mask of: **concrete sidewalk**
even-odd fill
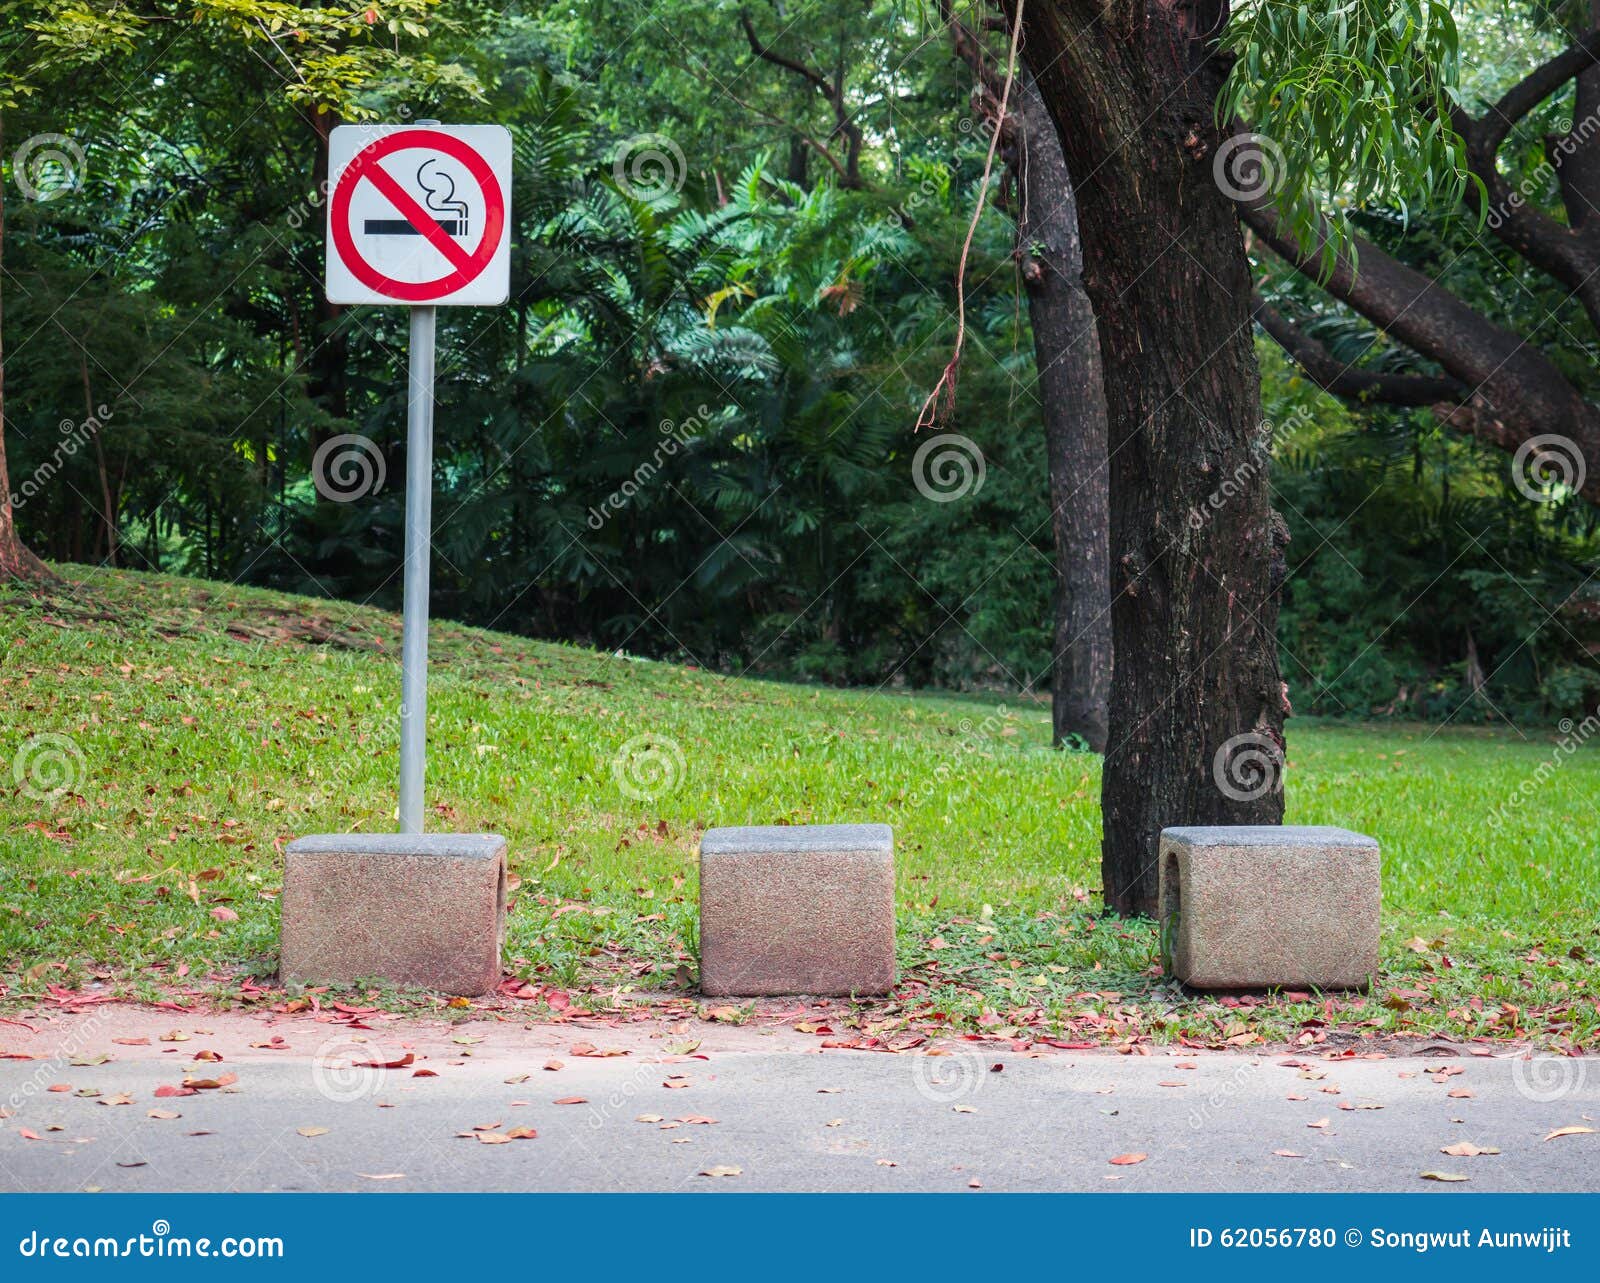
[[[0,1047],[49,1059],[0,1061],[0,1105],[15,1112],[0,1124],[0,1189],[141,1191],[498,1190],[758,1190],[1532,1191],[1600,1189],[1600,1073],[1579,1060],[1462,1054],[1335,1060],[1310,1051],[1255,1055],[1166,1051],[1149,1056],[1052,1051],[1037,1055],[953,1042],[945,1055],[825,1050],[789,1030],[648,1028],[392,1025],[363,1032],[328,1024],[116,1009],[60,1019],[33,1035],[5,1028]],[[223,1084],[178,1096],[155,1096],[189,1077]],[[1461,1141],[1501,1152],[1458,1157],[1440,1151]],[[475,1135],[508,1136],[532,1128],[538,1137],[483,1143]],[[1430,1170],[1469,1178],[1457,1184],[1422,1179]],[[363,1068],[359,1062],[405,1060],[394,1068]],[[1568,1126],[1597,1129],[1544,1139]],[[224,1059],[195,1061],[202,1048]]]

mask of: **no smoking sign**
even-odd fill
[[[330,197],[326,262],[327,299],[338,304],[395,303],[416,306],[492,306],[506,303],[509,293],[509,200],[512,152],[509,132],[500,126],[353,126],[336,127],[329,138]]]

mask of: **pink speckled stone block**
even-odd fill
[[[1161,833],[1159,894],[1163,962],[1167,972],[1191,987],[1206,989],[1366,989],[1377,972],[1381,900],[1379,843],[1373,838],[1335,827],[1269,826],[1170,827]]]
[[[281,978],[288,983],[349,983],[374,977],[467,997],[493,991],[500,981],[505,907],[506,842],[498,835],[406,835],[352,834],[305,836],[287,846],[281,909]]]
[[[845,995],[886,993],[896,980],[893,851],[892,829],[879,823],[854,825],[729,827],[709,830],[702,839],[700,854],[701,989],[708,995],[753,996],[787,994]]]

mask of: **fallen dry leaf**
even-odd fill
[[[510,1140],[536,1139],[538,1135],[537,1131],[533,1128],[529,1127],[517,1127],[512,1129],[506,1134]]]
[[[1323,1129],[1329,1127],[1330,1119],[1326,1117],[1306,1124],[1307,1127],[1313,1129]]]
[[[553,1103],[557,1105],[574,1105],[588,1103],[588,1099],[580,1096],[568,1096],[555,1100]]]
[[[1442,1148],[1440,1152],[1449,1156],[1468,1157],[1483,1155],[1495,1155],[1501,1152],[1497,1147],[1480,1147],[1469,1141],[1463,1140]]]
[[[1420,1174],[1421,1179],[1450,1183],[1466,1182],[1470,1179],[1467,1175],[1437,1171],[1425,1171]]]
[[[99,1100],[99,1104],[111,1106],[122,1105],[131,1105],[133,1102],[133,1097],[126,1093],[118,1093],[111,1096],[103,1097]]]
[[[977,1113],[975,1107],[965,1104],[957,1104],[952,1106],[953,1112],[964,1113]]]
[[[1288,1158],[1305,1158],[1304,1154],[1294,1151],[1286,1149],[1275,1149],[1272,1153],[1276,1156]]]
[[[1144,1153],[1129,1153],[1112,1157],[1108,1161],[1111,1165],[1122,1166],[1141,1163],[1147,1159],[1148,1155]]]
[[[1568,1136],[1583,1134],[1594,1134],[1595,1128],[1579,1125],[1571,1125],[1559,1128],[1552,1131],[1544,1137],[1545,1141]]]
[[[378,1181],[385,1181],[403,1179],[405,1178],[405,1173],[393,1172],[391,1173],[357,1173],[361,1178]]]
[[[659,1123],[663,1121],[663,1117],[658,1114],[651,1114],[647,1113],[636,1116],[635,1121],[642,1123]]]
[[[485,1144],[507,1144],[512,1138],[506,1134],[482,1131],[473,1133],[479,1142]]]
[[[357,1068],[384,1069],[385,1070],[402,1068],[411,1066],[415,1059],[414,1053],[407,1052],[400,1057],[384,1061],[365,1061],[353,1062],[352,1067]]]
[[[563,1062],[557,1059],[550,1059],[545,1062],[542,1067],[546,1071],[554,1072],[561,1070],[564,1066]]]
[[[742,1168],[737,1166],[723,1165],[719,1165],[700,1170],[698,1175],[715,1178],[736,1176],[742,1174]]]
[[[152,1109],[147,1112],[147,1116],[153,1119],[164,1120],[173,1120],[181,1117],[180,1113],[173,1111],[158,1109]]]
[[[298,1134],[304,1137],[310,1138],[322,1135],[328,1134],[330,1129],[326,1127],[316,1126],[297,1128]]]

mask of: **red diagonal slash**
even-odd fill
[[[415,226],[424,237],[459,270],[468,270],[474,261],[437,223],[417,201],[407,192],[374,160],[361,166],[360,176],[368,179],[408,222]]]

